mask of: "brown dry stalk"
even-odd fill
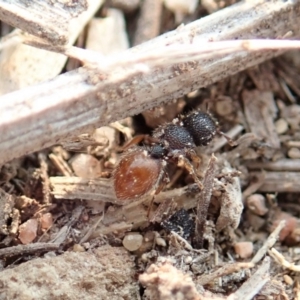
[[[217,168],[217,158],[213,155],[212,155],[209,162],[203,181],[203,188],[198,197],[197,208],[197,213],[195,229],[195,243],[194,241],[195,248],[200,249],[203,245],[203,237],[205,229],[205,224],[207,217],[208,208],[209,206],[213,188],[214,184],[214,180]]]

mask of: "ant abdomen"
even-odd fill
[[[130,151],[123,156],[118,165],[113,175],[114,181],[114,188],[117,199],[126,201],[136,199],[146,194],[156,187],[157,182],[161,176],[161,174],[163,167],[163,161],[160,159],[156,159],[151,156],[148,151],[142,148],[137,148],[132,151]]]
[[[203,146],[207,145],[211,142],[217,131],[217,126],[216,122],[208,113],[200,112],[195,112],[183,118],[182,122],[183,122],[184,126],[192,136],[196,146]]]

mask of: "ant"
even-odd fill
[[[169,162],[174,162],[183,166],[191,175],[201,190],[203,186],[196,173],[200,160],[195,151],[196,147],[208,145],[217,133],[222,135],[229,139],[219,130],[217,122],[208,113],[197,111],[180,118],[176,118],[171,122],[166,124],[155,130],[152,135],[153,142],[151,146],[147,148],[143,147],[132,147],[127,150],[121,159],[113,174],[113,180],[115,193],[117,198],[120,202],[129,203],[151,193],[156,194],[161,190],[163,181],[166,177],[165,168]]]

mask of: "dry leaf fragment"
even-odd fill
[[[222,171],[223,176],[216,180],[215,184],[218,188],[222,192],[219,198],[221,203],[221,207],[220,214],[217,220],[216,225],[216,230],[220,231],[227,227],[232,227],[234,230],[238,227],[243,209],[243,205],[240,181],[236,173],[230,166],[228,162],[224,162],[225,165]]]

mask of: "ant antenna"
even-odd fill
[[[222,136],[226,139],[228,144],[232,147],[234,147],[238,145],[236,141],[233,140],[223,132],[219,130],[217,130],[217,133]]]
[[[205,103],[206,113],[210,114],[209,113],[210,109],[210,104],[211,100],[209,99],[205,99],[203,102],[204,105]]]
[[[206,105],[206,112],[209,113],[210,111],[210,104],[207,100]]]

